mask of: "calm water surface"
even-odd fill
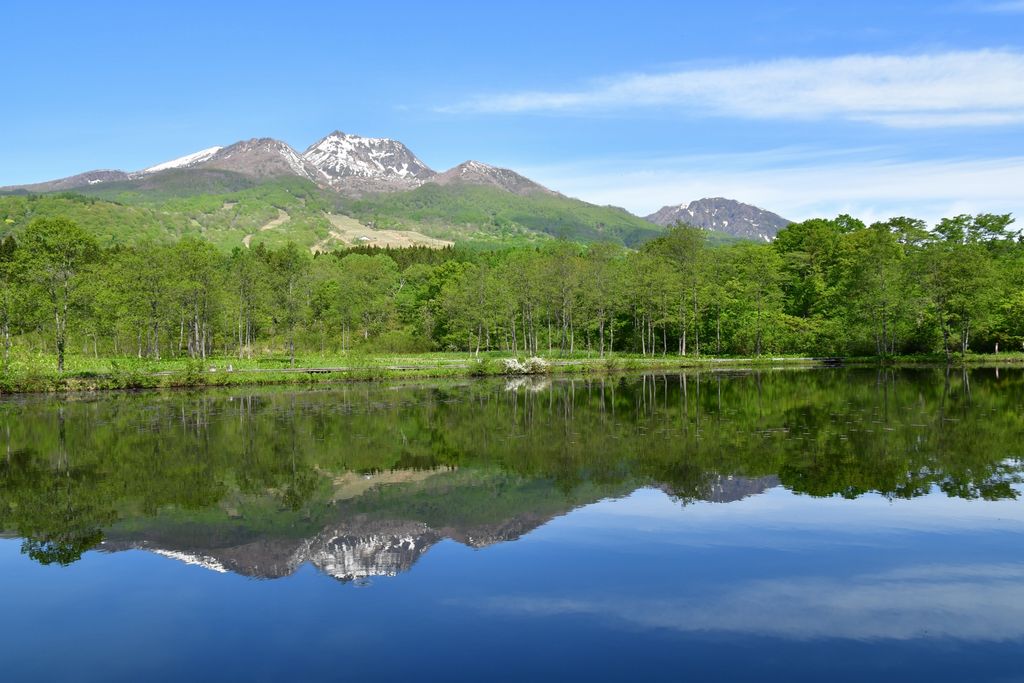
[[[968,372],[824,370],[645,376],[609,379],[344,386],[327,389],[245,390],[9,399],[0,403],[0,644],[4,680],[772,680],[1024,680],[1024,371],[985,369]]]

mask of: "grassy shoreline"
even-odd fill
[[[150,361],[131,358],[73,357],[66,372],[61,375],[48,366],[52,358],[37,358],[13,362],[6,373],[0,373],[0,395],[169,388],[280,385],[307,385],[359,381],[378,381],[395,379],[515,376],[504,371],[504,359],[513,357],[506,353],[492,352],[476,356],[463,353],[433,353],[390,355],[309,356],[297,358],[294,369],[287,359],[279,356],[268,356],[249,360],[230,357],[210,358],[203,361],[184,359]],[[548,376],[611,374],[692,369],[735,370],[762,368],[817,367],[834,364],[850,366],[903,367],[946,367],[946,358],[940,354],[921,356],[835,358],[782,356],[743,357],[647,356],[620,354],[603,358],[579,354],[575,356],[546,356]],[[952,359],[955,367],[1024,364],[1024,353],[970,354]]]

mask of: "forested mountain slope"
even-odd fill
[[[515,194],[504,189],[492,186],[461,184],[441,185],[430,183],[408,192],[384,194],[353,202],[350,206],[353,216],[375,225],[397,227],[426,223],[455,237],[469,230],[506,235],[538,233],[579,242],[611,241],[634,246],[660,234],[663,230],[619,208],[598,206],[552,193]]]
[[[581,242],[609,241],[633,247],[661,233],[661,229],[615,207],[600,207],[552,193],[517,195],[497,187],[453,184],[443,186],[430,183],[412,191],[374,195],[361,200],[345,199],[300,178],[281,178],[254,184],[241,176],[225,172],[214,179],[224,182],[219,192],[209,192],[210,174],[168,172],[155,182],[150,179],[130,180],[80,192],[0,196],[0,235],[19,233],[33,218],[63,216],[73,219],[105,245],[172,241],[188,236],[205,239],[226,250],[265,241],[270,246],[290,241],[307,248],[344,246],[346,242],[331,234],[339,216],[350,217],[350,222],[366,234],[354,237],[372,243],[386,230],[418,233],[457,242],[494,245],[530,243],[555,237]],[[282,213],[288,216],[271,230],[261,230]],[[207,186],[196,188],[193,182],[198,179]]]
[[[17,235],[35,218],[65,217],[73,220],[95,237],[101,246],[171,243],[186,237],[194,237],[208,241],[225,251],[262,242],[270,246],[293,241],[300,246],[310,247],[329,237],[332,227],[329,217],[337,209],[332,199],[309,181],[296,178],[282,178],[240,189],[214,193],[175,192],[164,183],[148,192],[137,185],[145,179],[109,185],[90,194],[66,193],[35,195],[10,195],[0,197],[0,233]],[[168,177],[187,181],[196,177],[188,174]],[[273,222],[273,230],[260,230]],[[228,179],[240,177],[229,173]]]

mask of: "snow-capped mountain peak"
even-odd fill
[[[350,184],[354,181],[369,181],[373,183],[396,183],[400,185],[416,186],[436,174],[400,142],[387,138],[369,138],[335,131],[312,145],[303,153],[302,158],[317,169],[320,180],[333,186]]]

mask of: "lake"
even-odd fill
[[[489,380],[6,398],[0,404],[0,573],[3,601],[0,623],[4,680],[672,680],[1024,680],[1024,371],[985,369],[835,369],[667,374],[602,378]]]

